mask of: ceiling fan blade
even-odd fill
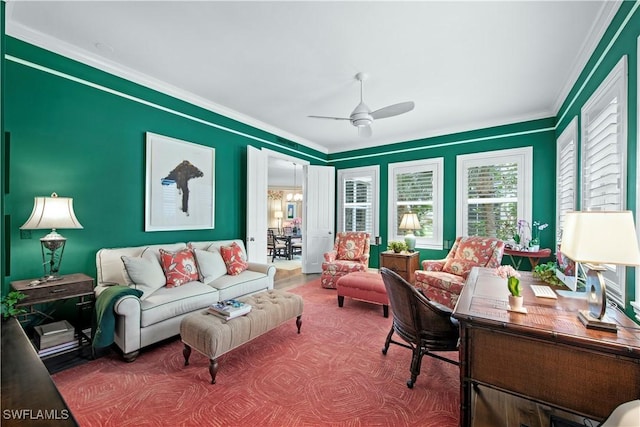
[[[350,118],[346,118],[336,117],[324,116],[310,115],[307,117],[314,118],[326,119],[339,120],[350,120]]]
[[[361,137],[371,137],[372,135],[372,130],[371,126],[361,126],[363,127],[358,127],[358,135]]]
[[[410,101],[387,106],[370,113],[371,117],[375,119],[380,119],[394,116],[402,114],[410,111],[414,109],[415,103]]]

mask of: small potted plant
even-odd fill
[[[509,298],[509,303],[511,310],[518,311],[523,309],[523,298],[521,295],[522,287],[520,283],[520,274],[512,266],[504,265],[497,268],[496,274],[500,277],[507,279],[507,287],[510,293]]]
[[[22,308],[16,308],[15,306],[18,302],[26,297],[26,295],[19,291],[12,291],[7,294],[0,300],[0,304],[2,316],[3,321],[11,317],[26,313],[26,309]]]
[[[407,250],[407,246],[405,242],[399,241],[390,241],[387,248],[388,250],[392,250],[396,253],[399,253],[403,251]]]

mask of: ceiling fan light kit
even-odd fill
[[[415,105],[412,101],[395,104],[387,106],[372,112],[368,106],[363,102],[363,82],[367,80],[368,74],[359,71],[355,77],[360,83],[360,102],[356,107],[348,118],[342,117],[321,116],[313,115],[307,116],[311,118],[315,118],[337,120],[349,120],[353,126],[357,127],[359,136],[366,137],[370,137],[372,133],[371,125],[375,119],[379,119],[391,117],[406,113],[414,109]]]

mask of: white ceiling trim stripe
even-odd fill
[[[186,114],[170,108],[136,97],[127,94],[68,74],[7,54],[5,54],[5,59],[59,77],[99,90],[166,112],[190,120],[221,130],[241,136],[273,146],[296,154],[297,155],[317,160],[326,163],[326,159],[304,153],[294,149],[248,134],[228,128],[194,116]]]
[[[598,60],[587,76],[582,84],[561,116],[556,122],[558,124],[562,122],[575,102],[591,79],[598,68],[601,64],[613,45],[617,40],[622,31],[623,31],[631,18],[640,5],[640,1],[636,1],[636,2],[625,18],[625,19],[616,32],[598,59]]]
[[[466,144],[509,137],[540,133],[550,131],[555,131],[556,127],[547,127],[545,128],[535,129],[526,131],[514,132],[503,134],[484,137],[473,138],[425,146],[402,149],[387,151],[380,153],[371,154],[347,157],[338,159],[331,159],[332,164],[344,161],[375,157],[384,156],[401,153],[428,150],[436,148]]]

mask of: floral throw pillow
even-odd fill
[[[220,253],[224,261],[229,275],[237,275],[245,271],[248,267],[248,263],[244,260],[242,250],[240,246],[234,241],[230,246],[220,246]]]
[[[199,276],[193,252],[191,249],[187,248],[176,252],[170,252],[163,249],[159,249],[161,264],[163,270],[166,278],[166,287],[170,288],[177,287],[189,282],[199,280]]]
[[[480,264],[476,262],[470,260],[462,259],[449,259],[445,264],[442,271],[462,277],[466,279],[472,268],[476,266],[480,266]]]

